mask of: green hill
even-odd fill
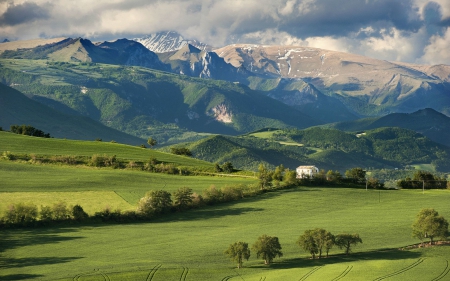
[[[412,113],[393,113],[382,117],[366,118],[353,121],[335,123],[327,126],[333,128],[346,131],[352,131],[356,132],[384,127],[398,127],[413,130],[426,136],[430,139],[434,141],[445,145],[450,146],[450,117],[449,117],[430,108],[426,108]]]
[[[368,131],[364,134],[358,135],[337,130],[315,127],[310,129],[300,130],[282,130],[256,133],[238,137],[226,136],[215,136],[190,144],[189,147],[195,157],[220,164],[226,161],[231,162],[236,167],[242,169],[257,170],[258,164],[263,163],[272,168],[281,164],[288,168],[293,169],[300,165],[316,165],[322,169],[329,170],[338,170],[342,172],[353,167],[357,167],[381,169],[385,168],[392,169],[414,164],[431,164],[438,170],[444,172],[450,171],[450,167],[444,164],[449,162],[450,148],[432,141],[422,135],[410,130],[398,128],[382,128]]]
[[[106,126],[87,117],[79,116],[67,115],[46,106],[40,103],[30,99],[18,91],[12,88],[0,83],[0,126],[5,130],[9,130],[11,124],[19,125],[23,124],[30,125],[43,131],[50,133],[52,137],[82,140],[93,140],[99,138],[105,141],[114,140],[121,143],[136,144],[134,145],[145,143],[144,140],[121,132]]]
[[[93,141],[85,141],[64,139],[32,137],[6,132],[0,132],[0,152],[9,151],[14,154],[31,154],[51,156],[59,155],[84,156],[90,157],[95,154],[101,155],[105,154],[110,156],[114,155],[118,158],[125,160],[140,161],[148,161],[152,158],[156,158],[158,162],[171,163],[177,166],[184,166],[195,167],[200,170],[205,169],[212,169],[214,164],[196,159],[162,152],[152,149],[144,149],[139,147],[116,143]]]
[[[208,80],[171,74],[145,68],[100,64],[50,62],[39,60],[2,60],[0,71],[0,81],[7,85],[11,85],[16,89],[37,100],[58,110],[86,116],[118,130],[141,137],[154,136],[160,144],[189,131],[228,134],[244,133],[269,126],[283,128],[305,128],[319,123],[317,121],[286,105],[268,97],[243,85],[222,81]]]

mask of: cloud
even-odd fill
[[[328,0],[131,0],[80,0],[76,1],[54,0],[49,4],[48,0],[0,0],[0,36],[12,39],[29,39],[39,37],[84,37],[96,41],[123,38],[132,38],[160,31],[175,30],[190,39],[196,39],[218,47],[235,42],[246,43],[281,44],[301,45],[356,53],[388,60],[401,60],[409,62],[425,62],[428,57],[432,62],[431,50],[442,48],[447,44],[448,30],[450,23],[450,0],[348,0],[344,1]]]
[[[31,2],[26,2],[22,4],[15,4],[9,1],[7,7],[6,11],[0,15],[0,26],[13,26],[26,23],[31,23],[37,20],[41,19],[45,19],[49,17],[48,8],[49,10],[49,4],[40,6],[35,3]],[[7,1],[3,1],[4,4]]]

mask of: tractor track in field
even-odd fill
[[[442,273],[441,273],[436,277],[431,280],[432,281],[436,281],[440,280],[446,276],[449,272],[450,270],[449,266],[449,262],[450,261],[446,260],[446,266]]]
[[[332,280],[332,281],[336,281],[341,279],[345,277],[353,268],[352,264],[351,266],[347,266],[347,268],[339,275],[333,279]]]
[[[300,278],[299,281],[303,281],[307,279],[309,277],[315,272],[324,266],[319,266],[317,267],[316,267],[311,270]]]
[[[265,275],[264,277],[261,277],[259,281],[265,281],[266,279]]]
[[[424,258],[420,258],[415,262],[410,265],[395,272],[388,274],[384,276],[379,277],[373,280],[375,281],[379,281],[393,276],[401,274],[409,270],[410,270],[415,267],[422,263],[425,259]]]
[[[183,267],[183,271],[180,277],[180,281],[186,281],[187,276],[189,272],[189,268],[185,267]]]
[[[151,281],[158,270],[161,268],[162,264],[157,264],[157,265],[153,267],[150,271],[147,276],[146,281]]]
[[[93,270],[97,273],[84,273],[78,274],[73,277],[73,281],[78,281],[81,277],[86,276],[90,276],[101,275],[105,281],[111,281],[110,277],[105,273],[101,272],[99,272],[99,269],[97,269]]]
[[[221,281],[227,281],[234,277],[236,277],[231,275],[229,276],[224,277]]]

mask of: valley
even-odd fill
[[[446,280],[449,276],[448,258],[450,251],[448,244],[417,248],[421,240],[412,236],[412,226],[419,211],[425,208],[433,208],[447,220],[450,216],[448,207],[450,170],[450,65],[429,66],[387,61],[317,48],[274,45],[236,44],[215,48],[196,40],[185,39],[172,31],[139,38],[97,42],[82,38],[59,38],[0,43],[0,280],[293,280]],[[335,234],[357,233],[364,242],[353,247],[349,256],[335,244],[327,258],[314,259],[295,242],[305,231],[321,227]],[[232,242],[243,241],[251,245],[263,234],[278,237],[284,254],[266,266],[253,248],[240,269],[223,253]],[[418,173],[437,176],[419,189],[399,189],[398,180],[411,181]],[[50,139],[9,132],[11,125],[32,125],[49,134]],[[296,178],[295,168],[312,164],[320,169],[320,176],[302,179]],[[165,208],[152,203],[147,211],[141,206],[155,198],[155,193],[173,198]],[[345,172],[358,167],[365,174],[359,182]],[[13,215],[28,208],[35,210],[33,219]],[[385,187],[368,188],[370,180],[379,180]],[[61,220],[56,214],[61,205],[68,210]],[[183,190],[189,193],[183,204],[179,196]],[[326,172],[340,176],[339,180],[331,179]],[[85,214],[75,212],[78,205]]]

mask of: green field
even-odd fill
[[[447,264],[450,248],[444,246],[432,248],[411,250],[397,249],[420,241],[411,238],[411,224],[420,208],[433,207],[445,217],[450,217],[448,206],[450,192],[446,190],[420,191],[380,191],[340,188],[297,188],[297,189],[267,193],[259,197],[247,199],[236,203],[219,205],[181,213],[175,213],[149,223],[29,229],[3,230],[0,259],[1,280],[24,279],[51,280],[236,280],[331,280],[336,278],[344,280],[407,280],[431,280],[436,277],[449,278]],[[343,256],[341,250],[332,248],[329,259],[311,260],[294,242],[306,229],[322,227],[336,234],[342,232],[359,233],[364,243],[356,247],[352,256]],[[253,254],[242,270],[234,270],[234,265],[222,254],[228,245],[239,240],[251,244],[262,234],[278,236],[285,255],[270,266],[265,266]],[[383,278],[393,275],[391,279]]]
[[[0,131],[0,153],[7,151],[18,154],[55,155],[71,155],[86,156],[90,157],[95,154],[115,155],[121,159],[139,161],[147,161],[151,158],[155,158],[159,161],[166,163],[173,163],[177,165],[196,167],[200,169],[205,169],[212,168],[214,165],[208,162],[195,159],[157,151],[150,149],[144,149],[139,147],[116,143],[93,141],[83,141],[59,139],[48,139],[19,135]]]

